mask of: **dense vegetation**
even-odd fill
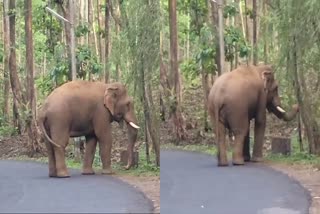
[[[1,110],[0,121],[0,136],[11,136],[28,134],[22,147],[27,147],[31,156],[36,153],[43,152],[43,144],[39,142],[39,134],[36,126],[37,110],[48,94],[55,88],[72,79],[79,79],[110,82],[119,81],[127,85],[128,91],[134,99],[136,112],[141,128],[139,134],[139,139],[146,142],[146,153],[152,152],[152,157],[156,157],[153,163],[159,166],[159,137],[156,131],[158,125],[157,106],[157,87],[159,83],[159,47],[160,11],[159,2],[155,1],[86,0],[78,1],[37,0],[30,1],[3,0],[1,4],[0,51],[0,74],[1,87],[0,106]],[[76,68],[74,74],[72,68]]]
[[[304,150],[311,154],[320,154],[319,129],[319,87],[320,83],[319,62],[319,34],[320,30],[318,21],[320,5],[317,0],[309,0],[301,2],[269,0],[258,1],[254,0],[226,0],[222,1],[200,0],[187,0],[171,1],[161,0],[161,8],[164,20],[162,23],[160,49],[160,70],[162,94],[161,107],[163,120],[170,121],[173,139],[176,144],[183,140],[190,141],[190,129],[201,123],[201,130],[212,135],[211,126],[208,122],[206,108],[206,98],[216,75],[230,71],[240,64],[250,64],[265,63],[273,65],[280,88],[280,95],[284,106],[288,108],[294,103],[298,103],[300,107],[299,117],[294,121],[299,130],[293,133],[299,145],[299,150]],[[172,63],[170,34],[173,23],[177,29],[179,77],[174,77]],[[201,105],[196,97],[190,97],[196,87],[202,90],[202,105],[200,114],[195,107]],[[179,92],[173,94],[172,85],[179,78]],[[219,47],[219,31],[222,27],[223,31],[223,44]],[[172,20],[172,16],[167,16],[172,9],[177,15],[177,20]],[[181,113],[179,121],[175,119],[174,114],[177,110]],[[223,25],[219,25],[219,10],[221,10],[222,21]],[[220,55],[220,47],[224,48],[224,54]],[[197,125],[192,119],[197,119]],[[194,99],[193,103],[189,99]]]

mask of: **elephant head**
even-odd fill
[[[274,76],[272,67],[269,65],[260,65],[259,67],[258,65],[259,71],[259,72],[264,83],[264,89],[266,93],[267,104],[266,105],[268,111],[273,113],[274,114],[280,119],[287,121],[293,120],[299,110],[299,108],[297,104],[293,105],[292,109],[288,114],[281,106],[281,101],[278,92],[278,84]]]
[[[137,120],[134,111],[134,107],[132,98],[127,94],[127,91],[124,85],[120,83],[111,83],[107,85],[104,96],[104,105],[109,111],[114,121],[120,122],[124,120],[127,124],[129,142],[127,150],[128,154],[128,162],[126,168],[127,170],[132,166],[133,162],[133,153],[134,145],[136,141],[137,137],[137,131],[140,127],[137,125]]]

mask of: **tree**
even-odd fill
[[[10,87],[9,76],[9,47],[10,49],[9,42],[9,16],[7,15],[8,11],[8,0],[4,0],[3,5],[3,32],[4,52],[4,88],[3,92],[4,96],[3,115],[5,119],[6,122],[8,122],[9,108],[9,91]]]
[[[182,114],[181,103],[181,82],[178,64],[178,46],[177,23],[177,17],[176,4],[176,0],[169,0],[169,19],[170,25],[169,23],[170,35],[170,73],[171,87],[173,88],[172,101],[170,108],[170,113],[172,120],[174,128],[174,132],[178,140],[184,140],[187,136],[184,125],[185,122]]]
[[[15,20],[16,14],[16,7],[15,0],[10,0],[9,3],[9,9],[8,13],[9,19],[9,35],[10,39],[9,44],[10,44],[9,53],[9,68],[10,72],[9,72],[11,87],[13,95],[13,103],[14,101],[13,110],[14,118],[16,118],[15,125],[17,128],[19,133],[22,133],[22,129],[23,121],[21,113],[20,114],[19,109],[22,109],[26,99],[24,97],[22,93],[22,89],[20,81],[18,75],[17,71],[16,56],[16,39],[15,28],[16,18]]]
[[[253,0],[253,64],[256,65],[257,65],[258,61],[258,55],[257,38],[257,1],[255,0]]]
[[[110,0],[105,0],[105,53],[104,62],[105,70],[104,68],[105,78],[105,79],[106,84],[109,80],[109,55],[110,37]]]
[[[36,107],[34,83],[34,71],[33,67],[34,63],[33,54],[33,45],[32,22],[32,1],[26,0],[24,1],[25,17],[25,29],[26,35],[25,39],[26,45],[26,60],[27,82],[27,99],[28,101],[24,104],[28,111],[27,116],[26,122],[26,126],[29,138],[29,143],[28,147],[30,152],[30,155],[33,156],[35,152],[42,151],[38,139],[39,139],[36,124],[36,111],[35,107]]]

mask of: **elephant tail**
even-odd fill
[[[220,116],[220,112],[223,106],[224,105],[220,106],[222,105],[217,105],[217,107],[216,105],[214,109],[215,123],[215,136],[217,141],[219,138],[219,130]]]
[[[60,148],[61,146],[54,142],[48,135],[46,130],[44,126],[44,122],[45,118],[46,117],[40,116],[39,120],[39,124],[40,128],[46,139],[47,140],[52,144],[55,145],[55,146]]]

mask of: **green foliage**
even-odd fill
[[[3,41],[0,41],[0,63],[2,63],[4,59],[4,46]]]
[[[198,47],[197,52],[194,53],[191,59],[187,59],[182,62],[180,66],[181,71],[188,80],[191,81],[197,78],[202,73],[200,72],[210,73],[214,73],[212,72],[216,70],[216,65],[214,61],[215,55],[215,49],[213,31],[205,24],[204,24],[200,31],[200,33],[197,39]]]
[[[250,53],[250,47],[247,43],[245,39],[242,34],[241,30],[232,26],[227,26],[225,29],[224,40],[226,48],[225,52],[225,56],[227,61],[232,61],[237,53],[235,53],[235,50],[237,50],[239,54],[240,57],[248,57]]]
[[[83,23],[79,24],[76,28],[75,33],[76,37],[79,37],[77,38],[84,36],[85,36],[90,32],[89,27],[87,23]]]
[[[239,13],[238,8],[238,7],[237,3],[233,2],[233,3],[226,4],[223,9],[223,16],[225,19],[231,17],[233,17]]]
[[[79,78],[84,79],[85,79],[87,74],[91,73],[92,74],[98,74],[102,72],[102,65],[98,62],[98,58],[93,54],[92,53],[91,49],[86,45],[82,45],[84,46],[78,46],[76,55],[77,63],[77,74]]]
[[[178,149],[188,151],[199,152],[211,155],[216,156],[217,152],[216,146],[214,145],[206,145],[202,144],[192,145],[178,145],[178,146],[174,144],[163,144],[161,148],[164,149]]]
[[[157,166],[153,163],[148,163],[146,157],[144,145],[141,145],[139,149],[138,148],[139,154],[139,163],[138,167],[134,168],[134,167],[129,170],[126,170],[122,164],[118,163],[113,163],[112,166],[114,170],[118,173],[123,174],[131,174],[137,176],[147,176],[149,175],[156,176],[160,175],[160,167]],[[102,165],[100,157],[99,150],[97,150],[95,154],[94,163],[94,167],[97,168],[101,168]],[[150,153],[150,159],[154,159],[154,153]]]
[[[47,76],[39,76],[39,77],[35,79],[35,83],[38,90],[41,94],[42,95],[46,96],[47,95],[52,91],[53,91],[54,88],[53,87],[52,80],[49,75],[45,75]]]
[[[300,151],[299,146],[298,138],[297,135],[296,135],[291,138],[292,149],[292,153],[291,155],[273,154],[270,153],[266,156],[268,160],[276,162],[278,162],[290,164],[303,164],[316,166],[320,166],[320,157],[315,155],[309,154],[309,152],[307,151]]]
[[[3,136],[8,137],[13,136],[18,134],[18,132],[17,128],[14,127],[10,124],[3,122],[4,118],[0,117],[0,136]]]

